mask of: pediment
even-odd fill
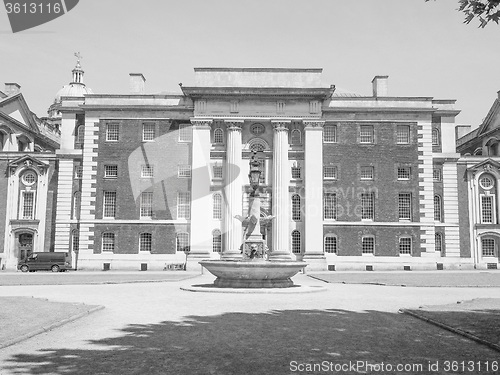
[[[489,111],[485,119],[480,127],[478,132],[478,136],[480,136],[489,133],[495,129],[500,129],[500,100],[496,99]]]
[[[468,168],[467,170],[473,172],[483,171],[500,170],[500,163],[490,158],[487,159],[473,166]]]
[[[0,114],[3,119],[20,128],[30,130],[36,133],[39,133],[39,129],[34,119],[34,114],[30,111],[28,106],[21,93],[11,96],[10,96],[0,101]]]
[[[19,168],[24,167],[29,168],[33,168],[37,170],[43,174],[49,166],[49,164],[42,161],[34,157],[29,155],[25,155],[8,163],[8,166],[11,171],[11,173],[15,173]]]

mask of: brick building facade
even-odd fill
[[[52,229],[52,242],[44,250],[71,251],[74,268],[82,269],[166,269],[184,262],[188,251],[188,268],[198,268],[199,259],[216,258],[239,259],[243,234],[241,221],[247,214],[250,188],[248,178],[250,157],[255,150],[261,162],[261,232],[267,243],[271,259],[303,259],[309,263],[308,269],[329,270],[435,269],[486,268],[499,261],[495,242],[492,256],[480,262],[474,242],[477,235],[468,223],[476,207],[471,199],[470,186],[463,178],[473,167],[456,151],[455,102],[427,97],[389,97],[387,76],[376,76],[372,82],[373,95],[365,96],[342,92],[321,82],[322,69],[257,69],[195,68],[194,84],[182,85],[179,94],[145,94],[145,77],[138,73],[130,74],[130,94],[94,94],[83,82],[83,72],[79,62],[73,71],[73,81],[59,92],[50,108],[47,123],[61,129],[60,146],[55,155],[46,153],[55,170],[49,190],[57,193],[57,206],[46,226]]]

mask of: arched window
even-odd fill
[[[337,242],[337,238],[335,235],[331,234],[327,234],[324,238],[324,252],[327,253],[337,254],[337,246],[338,246]]]
[[[140,234],[139,243],[139,251],[142,251],[151,252],[152,248],[152,234],[150,233],[142,233]]]
[[[223,144],[224,142],[224,133],[223,129],[219,128],[216,128],[214,131],[214,144]]]
[[[442,253],[443,249],[442,233],[435,233],[435,251],[438,252]]]
[[[434,146],[438,146],[441,144],[440,139],[440,133],[438,129],[437,128],[433,128],[432,131],[432,145]]]
[[[475,156],[482,156],[482,148],[480,147],[478,148],[476,148],[473,154]]]
[[[78,219],[80,218],[81,204],[81,192],[78,191],[74,193],[73,202],[73,219]]]
[[[300,145],[301,143],[301,131],[297,129],[293,129],[291,133],[291,144],[294,145]]]
[[[213,241],[212,242],[213,248],[213,252],[221,253],[222,249],[222,240],[221,231],[217,229],[212,232]]]
[[[441,198],[439,195],[435,195],[434,198],[434,220],[437,221],[441,222],[443,218],[442,211],[442,207]]]
[[[292,197],[292,220],[295,221],[301,221],[301,199],[299,195],[298,194],[294,194]]]
[[[218,219],[218,220],[222,219],[222,198],[220,194],[218,193],[217,193],[213,195],[213,219]]]
[[[186,232],[178,232],[176,236],[176,251],[180,252],[181,251],[189,251],[189,234]]]
[[[294,230],[291,235],[292,243],[292,253],[296,254],[300,254],[301,252],[301,235],[299,231],[298,230]]]
[[[481,240],[482,248],[482,256],[485,257],[494,257],[495,255],[495,239],[491,238],[484,238]]]
[[[77,127],[76,136],[76,143],[83,144],[84,142],[84,133],[85,129],[84,125],[81,125]]]

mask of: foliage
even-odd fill
[[[491,20],[498,24],[500,20],[500,0],[459,0],[459,6],[458,11],[465,13],[465,18],[464,23],[469,24],[475,17],[480,21],[479,27],[484,28]]]

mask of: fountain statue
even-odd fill
[[[260,209],[261,205],[259,187],[260,176],[261,172],[259,158],[254,150],[250,160],[250,171],[248,176],[252,190],[250,194],[248,214],[246,218],[239,215],[235,217],[243,224],[243,235],[241,248],[242,260],[232,260],[226,259],[201,261],[200,264],[217,277],[214,283],[215,287],[230,288],[282,288],[294,286],[290,278],[307,266],[306,262],[283,260],[269,260],[270,251],[261,233],[261,227]],[[265,220],[273,220],[271,216]]]

